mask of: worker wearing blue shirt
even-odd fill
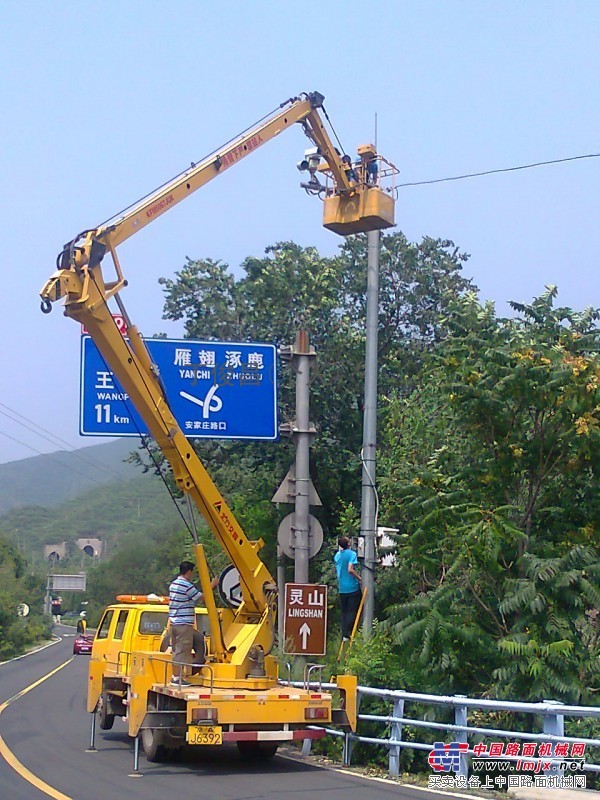
[[[195,605],[204,600],[203,594],[191,582],[195,566],[192,562],[186,560],[181,562],[178,576],[171,583],[169,589],[169,613],[170,641],[173,652],[173,676],[171,680],[171,684],[182,687],[191,685],[185,678],[185,667],[192,664],[192,650],[194,646],[195,620]],[[214,578],[211,584],[212,589],[218,584],[218,578]]]
[[[339,550],[334,557],[337,573],[341,613],[342,641],[348,641],[352,633],[356,616],[361,600],[361,578],[355,567],[358,562],[357,555],[350,547],[350,541],[348,537],[344,536],[338,539]]]

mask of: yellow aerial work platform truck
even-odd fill
[[[57,258],[57,270],[41,289],[42,311],[48,314],[54,302],[64,298],[64,314],[84,326],[170,464],[179,489],[194,502],[240,576],[242,602],[236,609],[217,608],[202,545],[195,538],[194,553],[207,608],[197,610],[207,642],[206,662],[189,679],[191,686],[171,686],[172,656],[159,648],[168,610],[165,598],[124,596],[104,612],[95,638],[89,668],[87,709],[92,715],[92,748],[97,716],[101,728],[109,728],[117,715],[126,718],[129,735],[134,738],[134,764],[137,772],[140,737],[149,760],[159,760],[185,744],[203,746],[236,742],[241,752],[258,757],[271,757],[281,742],[320,737],[324,733],[313,726],[338,724],[353,730],[356,724],[356,677],[337,676],[343,708],[334,710],[330,693],[295,688],[279,680],[278,664],[273,654],[276,626],[276,584],[259,555],[264,540],[249,541],[172,414],[156,368],[140,333],[130,320],[119,293],[126,287],[116,247],[192,193],[284,130],[298,123],[313,144],[297,167],[309,174],[303,188],[324,200],[324,225],[340,235],[386,228],[394,224],[393,187],[384,191],[381,180],[398,172],[369,145],[362,145],[354,162],[335,148],[319,114],[324,98],[317,91],[288,100],[273,114],[103,225],[84,231],[66,244]],[[108,303],[114,300],[127,325],[126,337],[120,333]],[[116,273],[110,281],[105,278],[101,263],[108,252]]]

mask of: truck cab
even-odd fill
[[[118,602],[106,608],[97,629],[94,641],[93,656],[103,660],[108,664],[117,665],[126,655],[134,650],[155,651],[160,650],[160,644],[166,630],[168,618],[168,598],[147,596],[121,596],[134,598]],[[206,608],[197,607],[196,612],[196,628],[206,636],[210,636],[208,618]]]
[[[105,730],[112,728],[115,716],[127,716],[126,703],[132,652],[160,653],[168,621],[168,598],[155,595],[120,595],[115,603],[106,608],[100,621],[93,643],[90,664],[90,680],[88,686],[88,711],[100,705],[100,727]],[[196,607],[196,627],[205,637],[207,653],[210,649],[210,632],[206,608]],[[163,655],[165,673],[171,674],[171,667]],[[227,614],[227,608],[218,610]]]

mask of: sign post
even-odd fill
[[[285,587],[284,646],[284,653],[300,655],[325,655],[326,651],[327,616],[327,585],[288,583]]]

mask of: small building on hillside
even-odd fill
[[[104,541],[98,538],[79,538],[74,543],[76,547],[92,558],[100,558],[104,552]],[[64,560],[69,554],[69,542],[64,542],[48,544],[44,545],[44,559],[59,562],[57,561]]]

